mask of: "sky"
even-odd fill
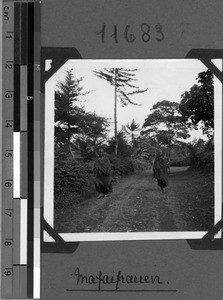
[[[181,96],[185,91],[189,91],[192,86],[197,83],[196,79],[199,73],[208,70],[198,59],[161,59],[157,60],[153,59],[142,60],[68,60],[53,77],[51,86],[55,88],[57,82],[65,79],[65,71],[72,68],[76,78],[83,77],[82,84],[85,90],[91,92],[80,102],[80,106],[84,106],[87,111],[95,112],[99,115],[110,119],[111,123],[110,129],[112,136],[114,125],[113,121],[114,111],[114,88],[106,81],[95,76],[93,70],[99,71],[105,68],[116,68],[138,69],[136,77],[138,81],[133,83],[143,89],[149,88],[145,93],[135,95],[131,99],[140,106],[130,105],[123,107],[118,102],[118,131],[125,125],[133,120],[142,126],[148,114],[150,114],[152,106],[159,101],[166,100],[180,102]],[[205,138],[201,130],[191,132],[190,141],[197,137]],[[221,66],[220,60],[213,61],[217,66]],[[46,62],[46,68],[49,68],[49,62]]]

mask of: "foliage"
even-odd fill
[[[210,137],[212,134],[214,127],[214,92],[213,79],[213,75],[209,69],[208,71],[199,73],[197,80],[198,84],[193,85],[193,86],[190,90],[185,92],[181,97],[182,99],[179,107],[182,114],[185,118],[190,118],[193,123],[197,125],[200,122],[202,122],[203,133],[208,135]]]
[[[96,141],[100,139],[104,140],[106,137],[107,128],[109,125],[108,121],[106,118],[99,116],[95,113],[93,113],[85,112],[85,113],[81,121],[80,122],[80,130],[81,134],[90,138],[96,142]]]
[[[123,175],[129,175],[133,173],[134,172],[134,168],[133,159],[130,157],[124,157],[120,156],[110,155],[109,157],[111,162],[112,174],[113,177],[116,178]]]
[[[147,170],[152,167],[151,166],[150,161],[148,161],[148,159],[141,156],[137,157],[134,157],[133,160],[134,172],[139,173],[145,170]]]
[[[131,96],[141,93],[143,93],[149,89],[140,90],[138,86],[137,86],[133,83],[138,80],[135,77],[138,70],[136,69],[113,68],[106,68],[102,71],[94,71],[95,75],[102,79],[108,81],[111,85],[115,87],[117,92],[117,96],[120,101],[121,105],[124,106],[129,105],[127,104],[139,105],[131,100]],[[126,91],[127,87],[130,91],[128,92]]]
[[[201,139],[193,141],[189,146],[188,145],[190,152],[190,163],[192,168],[213,170],[214,168],[214,147],[213,140],[209,139],[207,142]]]
[[[140,131],[142,135],[152,138],[160,145],[164,145],[168,147],[169,153],[171,148],[178,140],[182,139],[186,139],[190,136],[188,133],[188,128],[190,125],[183,116],[182,117],[179,111],[179,104],[176,102],[172,102],[167,100],[163,100],[163,101],[155,103],[151,109],[152,113],[147,116],[143,125],[144,130]]]
[[[123,131],[119,131],[117,135],[118,145],[119,145],[118,150],[118,151],[117,155],[125,157],[133,155],[132,154],[132,148],[129,144],[126,138],[125,132]],[[106,146],[106,151],[110,154],[114,153],[115,145],[116,145],[115,140],[115,138],[114,137],[107,141],[108,143],[107,148]]]
[[[109,123],[107,119],[103,117],[99,116],[94,113],[85,112],[83,115],[82,119],[80,121],[79,133],[74,135],[72,143],[73,147],[74,150],[79,152],[82,156],[84,160],[88,160],[92,158],[99,147],[104,143],[105,143],[107,136],[107,128],[109,125]]]
[[[55,188],[54,187],[55,194],[61,193],[64,190],[71,190],[77,194],[81,192],[84,186],[86,187],[86,183],[89,177],[92,173],[92,169],[90,165],[82,162],[82,161],[75,160],[66,152],[62,150],[58,150],[55,154],[54,180]]]
[[[123,130],[129,135],[130,135],[131,139],[132,148],[135,149],[138,147],[138,141],[136,137],[136,133],[140,130],[140,125],[136,123],[135,124],[134,118],[131,123],[127,123],[126,126],[123,126]]]
[[[170,160],[170,166],[189,166],[190,164],[190,152],[188,146],[188,144],[184,142],[179,142],[174,145],[173,146],[171,151]]]
[[[93,190],[92,177],[93,179],[92,163],[85,163],[81,160],[73,159],[67,147],[63,146],[55,149],[55,155],[54,178],[54,190],[55,204],[55,208],[58,209],[72,205],[73,202],[78,201],[78,199],[82,199],[89,190]]]
[[[75,151],[83,155],[84,159],[87,159],[89,155],[91,156],[97,146],[104,142],[109,124],[108,120],[106,118],[99,116],[95,113],[85,111],[84,107],[80,107],[76,105],[88,92],[84,91],[82,85],[81,85],[83,78],[75,79],[72,68],[71,70],[66,71],[65,80],[58,83],[58,89],[55,95],[55,142],[56,146],[62,145],[66,144],[72,155],[75,155]]]
[[[67,143],[69,146],[72,135],[79,132],[79,122],[81,121],[84,110],[75,104],[83,95],[86,95],[86,92],[83,92],[83,88],[81,84],[83,79],[84,78],[75,79],[72,73],[73,69],[66,71],[66,75],[64,81],[58,83],[58,88],[55,94],[55,116],[56,130],[55,128],[56,143],[59,142]]]
[[[95,151],[98,146],[105,141],[107,132],[106,131],[109,124],[107,119],[96,114],[85,111],[84,107],[78,106],[78,103],[87,93],[81,85],[83,78],[75,79],[72,68],[66,72],[65,80],[58,83],[58,88],[55,94],[55,136],[54,183],[55,205],[56,209],[60,209],[61,207],[68,206],[74,201],[84,198],[88,192],[94,193],[92,165],[92,160]]]
[[[151,165],[153,164],[153,161],[155,156],[157,145],[157,144],[156,140],[152,137],[146,136],[145,134],[141,134],[138,139],[139,148],[138,148],[136,153],[134,154],[139,158],[141,158],[146,161]]]

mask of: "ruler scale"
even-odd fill
[[[4,79],[2,85],[2,130],[2,175],[2,289],[2,296],[6,298],[12,298],[13,286],[13,212],[13,145],[13,127],[14,129],[13,121],[14,117],[13,112],[14,67],[14,7],[13,3],[9,2],[7,3],[3,3],[3,57],[2,74]]]
[[[40,293],[40,223],[40,184],[35,185],[33,181],[37,179],[35,169],[40,173],[40,153],[34,156],[34,151],[41,147],[33,144],[35,136],[40,140],[39,124],[40,116],[39,108],[40,102],[40,70],[34,71],[34,53],[36,65],[39,61],[40,45],[39,33],[40,29],[40,2],[34,2],[12,1],[3,3],[3,92],[2,117],[3,131],[2,135],[3,145],[2,149],[3,153],[2,162],[3,171],[2,182],[2,243],[2,288],[1,292],[3,298],[38,298]],[[34,120],[39,123],[36,130],[34,124]],[[34,291],[34,281],[38,283]],[[36,186],[35,191],[37,195],[34,195],[34,186]]]
[[[20,130],[21,130],[20,122],[21,116],[20,117],[21,111],[21,91],[23,84],[21,76],[22,61],[21,59],[23,50],[22,43],[22,30],[21,26],[23,17],[25,19],[24,10],[24,4],[15,1],[14,6],[14,134],[14,139],[13,137],[14,145],[14,164],[13,166],[14,172],[14,224],[13,231],[14,235],[13,260],[13,298],[21,298],[21,292],[24,288],[20,290],[20,278],[24,275],[20,273],[21,267],[21,263],[20,259],[21,253],[20,244],[21,222],[28,222],[21,219],[21,182],[22,178],[21,167],[21,149],[24,147],[21,147],[22,143]],[[22,295],[26,297],[26,293]]]

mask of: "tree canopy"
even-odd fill
[[[90,152],[94,152],[95,148],[106,138],[107,128],[110,124],[106,118],[99,116],[95,113],[87,112],[83,106],[80,106],[80,102],[84,96],[90,92],[84,90],[82,84],[83,78],[77,78],[76,79],[72,68],[66,72],[64,81],[60,81],[57,86],[58,88],[55,93],[55,144],[65,149],[69,150],[73,157],[73,150],[81,152],[82,156],[86,155]]]
[[[185,92],[181,97],[181,102],[179,107],[180,111],[184,117],[191,119],[192,123],[197,125],[200,122],[202,122],[202,127],[203,133],[209,136],[212,134],[214,127],[214,97],[213,74],[209,69],[205,72],[198,73],[197,84],[193,85],[191,89]]]
[[[79,132],[78,126],[84,112],[84,110],[76,105],[76,102],[80,100],[80,97],[86,94],[83,90],[82,83],[83,78],[75,79],[73,74],[73,69],[66,71],[65,80],[57,83],[57,87],[58,87],[55,93],[55,116],[56,130],[55,128],[56,141],[61,142],[67,142],[69,145],[72,135]]]
[[[102,70],[98,71],[94,71],[95,75],[107,81],[113,86],[115,86],[117,94],[118,99],[120,102],[122,106],[127,106],[128,104],[139,105],[141,105],[132,101],[130,98],[136,94],[143,93],[149,89],[145,89],[141,90],[135,83],[137,81],[136,76],[136,72],[139,70],[137,69],[113,68],[105,68],[102,72]]]
[[[175,143],[178,139],[185,139],[189,137],[188,129],[188,125],[185,121],[185,118],[182,117],[179,111],[179,103],[166,100],[163,100],[153,105],[152,110],[151,108],[152,113],[147,116],[143,125],[142,135],[146,135],[155,139],[158,144],[166,145],[170,149],[171,145]]]

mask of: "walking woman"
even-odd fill
[[[111,166],[110,162],[103,149],[101,147],[98,152],[98,155],[96,159],[94,164],[95,182],[95,187],[97,192],[99,193],[98,198],[105,197],[103,196],[107,195],[112,192],[112,185],[111,170]]]
[[[168,162],[166,158],[160,149],[158,149],[156,153],[156,157],[153,166],[153,177],[158,180],[157,181],[158,186],[160,186],[162,193],[164,193],[168,183],[168,176],[169,166]]]

